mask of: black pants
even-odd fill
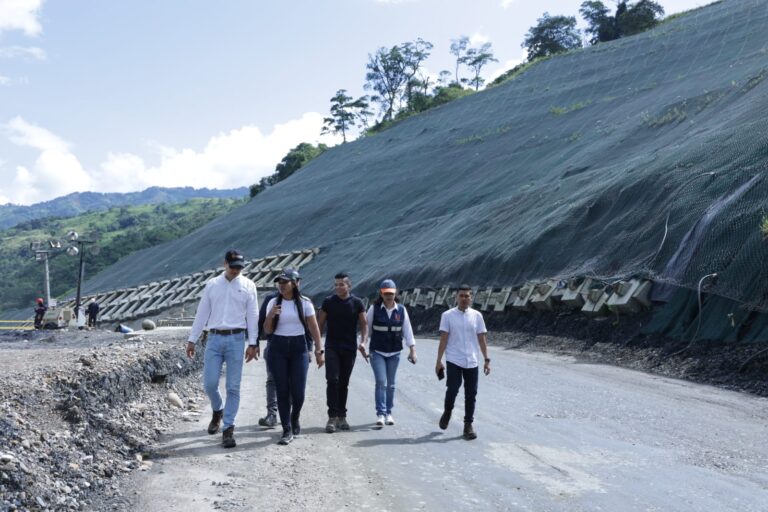
[[[273,335],[268,343],[266,362],[275,382],[280,420],[284,430],[290,429],[298,423],[304,401],[308,367],[309,360],[304,336],[285,336]]]
[[[447,388],[444,407],[446,411],[452,411],[454,407],[455,401],[463,379],[464,385],[465,409],[464,423],[473,423],[473,421],[478,383],[479,369],[478,367],[467,369],[461,367],[450,362],[447,362],[447,375],[446,384]]]
[[[327,385],[327,395],[328,417],[346,417],[347,413],[346,407],[348,395],[348,386],[355,362],[357,353],[356,349],[345,349],[326,345],[325,354],[325,361]]]

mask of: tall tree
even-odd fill
[[[581,3],[579,12],[588,25],[584,32],[591,35],[590,44],[594,44],[601,42],[609,41],[617,38],[615,23],[615,18],[609,14],[609,8],[604,5],[602,1],[598,0],[588,0]]]
[[[581,47],[581,40],[579,32],[576,28],[576,18],[572,16],[551,16],[546,12],[537,21],[537,25],[530,28],[521,47],[527,48],[527,57],[529,61],[539,57],[544,57]]]
[[[476,92],[479,88],[485,81],[480,75],[482,68],[491,62],[498,62],[498,59],[495,58],[491,49],[491,43],[489,42],[482,45],[478,48],[469,48],[466,52],[463,61],[472,71],[475,75],[469,81],[470,84],[474,85]]]
[[[380,102],[383,113],[383,120],[388,121],[393,119],[402,88],[407,83],[406,64],[399,46],[395,46],[389,49],[382,47],[378,49],[374,55],[369,55],[369,60],[367,64],[367,69],[365,89],[375,91],[377,95],[372,96],[370,100]]]
[[[414,90],[418,91],[421,86],[420,82],[415,77],[421,68],[421,64],[428,58],[433,47],[432,43],[425,41],[420,37],[414,42],[407,42],[400,45],[401,53],[405,62],[405,71],[407,78],[405,85],[405,95],[406,105],[410,107]],[[416,88],[412,87],[416,84]]]
[[[630,36],[647,30],[655,26],[660,21],[664,14],[664,8],[659,4],[651,0],[641,0],[629,6],[626,1],[621,1],[617,7],[616,20],[617,31],[620,37]],[[620,14],[619,9],[623,10]]]
[[[321,134],[331,133],[336,134],[341,134],[343,138],[343,142],[347,142],[347,133],[356,127],[361,119],[359,116],[360,110],[365,110],[367,114],[368,102],[367,95],[355,100],[346,94],[348,92],[344,89],[339,89],[335,96],[331,98],[330,117],[324,118]]]
[[[412,90],[406,86],[418,72],[424,60],[429,56],[432,44],[420,38],[414,42],[408,42],[388,49],[384,47],[379,48],[374,55],[369,55],[369,60],[366,66],[367,70],[365,89],[375,91],[377,95],[371,96],[370,101],[380,102],[384,121],[391,121],[405,95],[405,100]]]
[[[459,67],[462,63],[470,42],[468,36],[461,36],[460,38],[451,40],[450,52],[456,59],[456,67],[454,76],[456,85],[461,83],[459,75]]]
[[[587,21],[588,25],[586,32],[592,36],[590,40],[591,44],[613,40],[623,37],[633,35],[649,29],[658,24],[664,13],[663,6],[651,0],[640,0],[632,4],[625,0],[618,1],[615,14],[611,16],[608,8],[600,0],[588,0],[581,4],[580,12],[583,18]]]

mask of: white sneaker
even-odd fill
[[[389,414],[388,416],[387,414],[385,421],[386,425],[394,425],[395,423],[395,422],[391,414]]]
[[[384,426],[385,422],[385,416],[383,415],[378,415],[377,418],[376,425],[379,426]]]

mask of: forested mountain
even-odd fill
[[[140,192],[126,193],[110,193],[82,192],[74,193],[48,201],[26,206],[10,204],[0,205],[0,229],[10,228],[22,222],[49,217],[65,218],[75,216],[87,212],[106,210],[113,207],[168,203],[166,204],[179,203],[195,198],[240,199],[248,196],[249,192],[246,187],[224,190],[186,187],[170,188],[152,187]]]
[[[85,262],[85,276],[94,275],[130,253],[186,235],[244,202],[244,199],[193,199],[183,203],[114,207],[104,211],[92,212],[68,218],[50,218],[31,220],[0,232],[0,312],[30,306],[36,297],[44,297],[44,271],[42,263],[35,260],[34,244],[39,244],[39,248],[50,251],[51,296],[56,297],[73,290],[76,286],[80,258],[68,256],[65,250],[69,244],[65,234],[75,230],[82,239],[94,242],[86,245]],[[51,241],[62,246],[57,248],[51,246]]]

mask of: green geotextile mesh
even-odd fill
[[[768,211],[768,3],[764,0],[727,0],[690,13],[637,36],[599,45],[540,62],[512,81],[405,120],[382,133],[334,148],[282,183],[267,190],[250,203],[184,238],[128,257],[89,281],[87,291],[103,290],[179,275],[217,264],[228,246],[239,247],[250,258],[319,245],[321,253],[305,270],[305,291],[315,295],[329,291],[333,275],[341,269],[350,272],[360,294],[369,294],[380,279],[391,276],[401,287],[454,285],[462,282],[482,286],[518,285],[532,279],[591,275],[608,281],[630,275],[647,275],[694,291],[703,275],[717,271],[719,278],[709,292],[761,310],[768,309],[768,245],[760,226]],[[671,300],[675,291],[658,288],[664,300]]]

